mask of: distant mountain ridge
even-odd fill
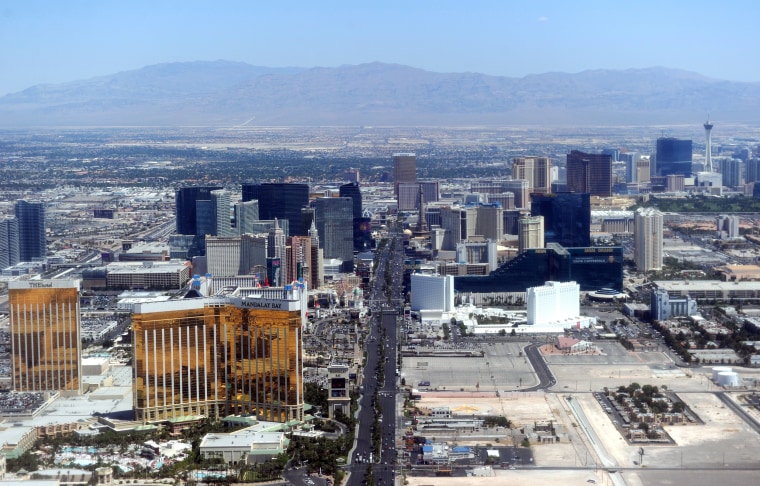
[[[270,68],[229,61],[167,63],[69,83],[35,86],[0,98],[0,127],[50,126],[109,126],[260,125],[437,125],[441,126],[539,124],[554,125],[694,123],[709,114],[720,120],[737,123],[755,123],[760,121],[760,83],[745,83],[712,79],[692,72],[657,67],[642,69],[585,71],[576,74],[546,73],[514,78],[471,73],[437,73],[397,64],[373,63],[327,68]]]

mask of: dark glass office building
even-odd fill
[[[33,261],[36,258],[44,258],[46,255],[46,237],[45,206],[43,202],[39,201],[34,201],[18,200],[15,206],[15,214],[18,224],[18,241],[19,257],[20,261],[27,262]]]
[[[623,247],[595,247],[565,248],[555,243],[548,243],[545,248],[528,249],[517,257],[507,262],[487,276],[467,276],[455,277],[454,287],[456,292],[523,292],[530,287],[542,286],[547,281],[569,282],[574,281],[578,283],[581,291],[591,291],[607,288],[622,291],[623,285]]]
[[[307,234],[308,228],[302,228],[302,208],[308,206],[309,200],[309,184],[287,183],[265,183],[261,184],[242,184],[242,201],[259,200],[259,216],[261,220],[285,219],[289,221],[289,236],[303,236]]]
[[[591,221],[590,198],[590,193],[570,193],[566,192],[554,194],[531,194],[531,216],[544,216],[544,243],[557,243],[565,247],[590,247],[590,225]]]
[[[372,248],[371,240],[371,219],[362,217],[362,197],[359,184],[356,182],[341,185],[339,188],[339,197],[348,197],[352,199],[353,225],[353,245],[354,251],[366,251]]]
[[[586,193],[601,197],[608,197],[612,196],[612,163],[611,156],[607,154],[591,154],[573,150],[566,156],[567,188],[567,192]]]
[[[186,187],[178,189],[175,194],[176,210],[176,233],[184,235],[198,235],[198,229],[197,224],[198,218],[198,201],[206,201],[204,208],[210,210],[211,198],[211,191],[223,189],[218,186],[200,186],[198,187]],[[202,208],[201,213],[205,213]]]
[[[656,155],[655,176],[682,175],[688,178],[692,173],[692,141],[673,138],[659,138],[656,143]]]

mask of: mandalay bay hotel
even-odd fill
[[[253,415],[262,420],[280,422],[303,421],[302,338],[301,332],[306,308],[306,289],[302,283],[278,288],[251,288],[231,287],[229,294],[134,305],[133,314],[133,382],[135,419],[144,423],[184,419],[195,416],[221,417],[233,414]]]

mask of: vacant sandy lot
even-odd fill
[[[587,484],[588,479],[593,479],[599,484],[603,484],[603,472],[585,471],[548,471],[535,469],[523,470],[494,470],[495,477],[483,477],[479,478],[471,477],[407,477],[410,486],[424,486],[428,485],[443,486],[470,486],[517,485],[545,486],[574,485]]]

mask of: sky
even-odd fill
[[[549,72],[574,73],[591,69],[623,69],[659,66],[682,69],[725,80],[760,82],[760,0],[637,0],[481,0],[384,0],[380,1],[286,0],[209,1],[187,0],[0,0],[0,96],[32,86],[80,80],[166,62],[227,60],[271,67],[329,67],[378,61],[402,64],[437,72],[471,72],[514,77]]]

